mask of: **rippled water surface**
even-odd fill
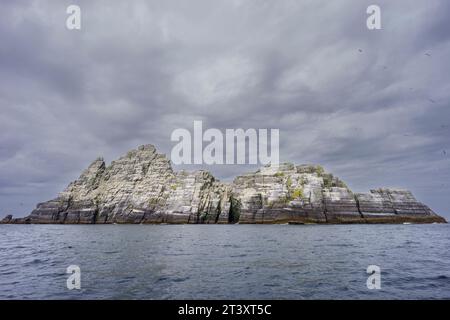
[[[0,225],[0,299],[219,299],[323,299],[367,298],[372,299],[450,298],[450,225],[435,224],[428,225],[325,225],[309,226],[275,225],[91,225],[84,226],[56,225]],[[381,290],[368,290],[366,285],[368,264],[381,266]],[[81,290],[68,290],[66,268],[70,265],[78,265],[81,269]]]

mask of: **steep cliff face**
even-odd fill
[[[241,223],[291,223],[295,224],[314,223],[395,223],[412,222],[421,223],[446,222],[443,218],[437,215],[425,205],[417,201],[409,191],[385,189],[373,190],[368,193],[354,193],[339,179],[331,174],[325,172],[321,166],[283,164],[277,167],[265,167],[254,173],[237,177],[232,185],[233,195],[239,203]]]
[[[23,221],[31,223],[73,223],[77,224],[108,223],[205,223],[228,222],[229,187],[215,180],[210,173],[203,171],[189,173],[185,172],[174,173],[168,160],[164,155],[158,154],[153,146],[145,145],[129,152],[106,167],[104,159],[97,159],[86,169],[76,181],[71,183],[56,199],[41,204]]]
[[[324,172],[323,167],[307,165],[296,166],[288,163],[277,166],[266,166],[256,172],[239,176],[230,184],[218,182],[208,171],[185,172],[174,172],[168,159],[163,155],[158,153],[153,145],[146,145],[133,150],[107,166],[101,157],[96,160],[55,199],[37,205],[36,209],[26,218],[13,219],[10,215],[0,222],[5,223],[54,223],[77,224],[131,223],[273,223],[357,223],[446,222],[443,218],[437,215],[429,208],[416,200],[409,191],[384,189],[373,190],[369,193],[352,193],[342,181],[330,174]]]

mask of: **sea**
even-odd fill
[[[0,299],[450,299],[450,224],[356,225],[237,225],[0,225]]]

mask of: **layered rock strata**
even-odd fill
[[[353,193],[341,180],[326,172],[321,166],[303,165],[297,166],[287,163],[276,166],[266,166],[255,172],[236,177],[232,183],[222,183],[216,179],[207,171],[182,172],[174,172],[168,159],[163,155],[158,153],[153,145],[146,145],[133,150],[107,166],[102,158],[97,159],[55,199],[40,204],[25,218],[6,217],[1,223],[77,224],[142,223],[203,223],[207,224],[226,223],[246,223],[259,224],[282,223],[300,224],[317,223],[398,223],[410,222],[421,223],[446,222],[425,205],[417,201],[409,191],[403,190],[382,189],[372,190],[368,193]]]

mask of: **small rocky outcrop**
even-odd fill
[[[249,223],[257,224],[270,223],[290,223],[294,224],[317,223],[395,223],[412,222],[421,223],[446,222],[443,218],[437,215],[429,208],[416,200],[409,191],[385,189],[372,190],[368,193],[353,193],[341,180],[326,172],[321,166],[303,165],[297,166],[287,163],[276,166],[266,166],[256,172],[236,177],[233,183],[222,183],[206,171],[185,172],[174,172],[168,159],[163,155],[158,153],[153,145],[146,145],[133,150],[107,166],[102,158],[97,159],[55,199],[38,204],[28,217],[15,219],[8,215],[1,223],[79,224],[140,223]]]
[[[13,215],[9,215],[5,216],[1,221],[0,219],[0,223],[4,224],[11,223],[13,219]]]

